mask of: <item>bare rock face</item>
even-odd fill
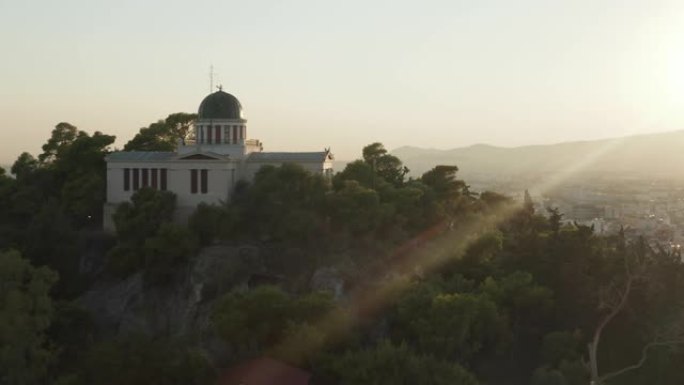
[[[164,286],[151,286],[145,284],[142,273],[137,273],[124,279],[100,281],[76,301],[89,311],[103,337],[130,334],[140,334],[165,337],[180,337],[205,351],[213,362],[222,362],[232,354],[229,347],[215,335],[210,321],[214,304],[225,294],[233,290],[247,290],[249,285],[270,284],[274,280],[281,285],[294,280],[290,270],[300,252],[250,246],[236,246],[216,245],[204,249],[183,268],[179,268],[172,283]],[[331,291],[338,300],[344,293],[345,280],[342,273],[336,268],[327,267],[316,270],[310,281],[306,278],[306,284],[313,289]]]
[[[333,293],[335,299],[339,300],[344,293],[345,281],[338,268],[332,267],[324,267],[316,270],[311,279],[311,288],[315,291],[328,291]]]
[[[204,249],[182,270],[178,271],[173,283],[165,286],[149,287],[144,284],[142,274],[137,273],[123,280],[99,282],[77,301],[92,313],[100,330],[107,334],[141,333],[149,335],[177,336],[200,335],[208,330],[212,303],[223,294],[237,287],[244,286],[252,273],[261,271],[259,249],[246,247],[213,246]]]

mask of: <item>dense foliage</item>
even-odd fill
[[[51,322],[53,315],[53,308],[49,295],[50,288],[57,278],[55,273],[44,267],[36,269],[16,251],[0,252],[0,383],[10,385],[23,385],[37,384],[45,374],[47,365],[54,356],[54,351],[48,346],[45,333]]]
[[[177,222],[174,194],[142,188],[115,211],[116,237],[100,232],[105,182],[105,157],[114,138],[98,132],[92,135],[60,122],[37,157],[22,153],[10,171],[0,171],[0,384],[211,383],[217,369],[257,355],[269,355],[312,372],[315,384],[549,384],[682,384],[684,356],[677,348],[684,340],[684,267],[679,253],[641,239],[626,239],[622,233],[600,238],[589,227],[563,223],[559,210],[536,214],[529,198],[521,206],[494,192],[472,193],[465,182],[457,178],[458,167],[441,164],[418,178],[409,178],[408,169],[378,142],[363,148],[362,159],[352,162],[330,179],[309,173],[294,164],[262,167],[250,184],[239,184],[230,203],[198,206],[186,224]],[[246,244],[270,252],[268,259],[236,258],[230,269],[214,271],[215,282],[202,288],[207,329],[180,336],[176,329],[164,335],[138,335],[103,329],[77,301],[97,281],[117,282],[140,274],[145,290],[161,292],[178,284],[203,247]],[[186,138],[193,114],[175,114],[144,129],[125,146],[127,150],[170,151],[178,139]],[[312,290],[314,277],[322,271],[334,271],[344,284],[336,294]],[[209,359],[205,341],[213,336],[227,353]],[[104,257],[104,269],[87,270],[82,260],[95,254]]]
[[[124,151],[174,151],[180,140],[183,144],[187,139],[191,139],[191,126],[197,116],[196,114],[180,113],[174,113],[164,119],[151,124],[147,127],[141,128],[138,134],[124,146]]]

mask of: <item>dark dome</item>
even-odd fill
[[[201,102],[198,113],[198,119],[242,119],[242,107],[237,98],[230,94],[220,90],[209,95]]]

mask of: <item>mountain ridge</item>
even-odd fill
[[[463,177],[470,176],[490,177],[531,175],[536,176],[564,171],[572,167],[579,168],[578,173],[609,174],[615,176],[664,177],[684,179],[684,130],[674,131],[591,140],[587,140],[505,147],[483,144],[479,144],[442,150],[421,148],[414,146],[402,146],[390,152],[399,157],[411,170],[414,176],[419,175],[438,164],[454,164],[458,166]]]

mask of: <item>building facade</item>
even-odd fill
[[[259,169],[266,164],[278,166],[284,163],[296,163],[309,172],[331,176],[333,171],[333,156],[329,149],[319,152],[263,152],[263,145],[259,140],[247,139],[247,120],[243,118],[242,106],[236,97],[220,89],[205,98],[200,105],[197,119],[192,127],[194,138],[179,142],[175,152],[115,152],[107,155],[107,201],[104,208],[104,229],[114,231],[112,216],[119,204],[126,201],[140,188],[147,187],[175,193],[177,197],[177,216],[180,221],[187,218],[199,203],[217,204],[229,201],[235,186],[241,180],[251,182]]]

